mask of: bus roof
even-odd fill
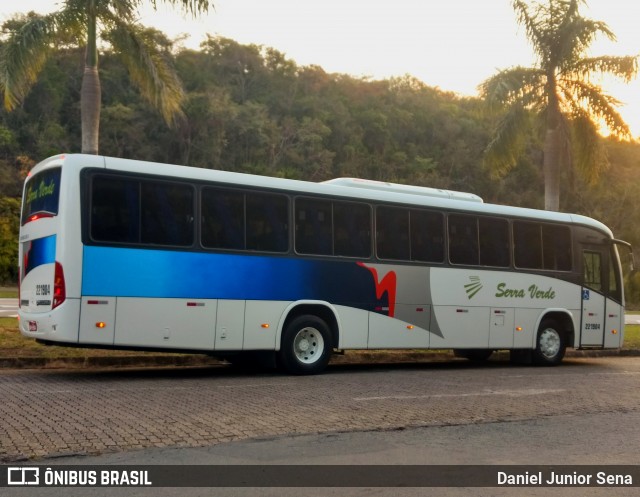
[[[613,238],[611,230],[601,222],[581,215],[486,203],[481,198],[474,194],[407,185],[401,185],[354,178],[339,178],[320,183],[255,175],[249,174],[127,159],[81,154],[63,154],[46,159],[34,167],[32,174],[49,167],[63,165],[81,170],[90,167],[99,167],[116,171],[155,175],[183,180],[207,181],[236,186],[245,186],[284,191],[292,193],[322,195],[358,200],[379,201],[421,207],[427,207],[480,214],[501,216],[589,226]]]

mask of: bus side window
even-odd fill
[[[190,246],[193,242],[194,227],[193,225],[194,213],[193,188],[189,185],[148,182],[142,182],[141,195],[142,212],[141,243],[175,246]]]
[[[327,255],[332,255],[333,250],[332,229],[332,206],[330,201],[305,199],[296,199],[295,216],[296,221],[295,238],[295,247],[297,252],[304,254]]]
[[[443,263],[444,259],[444,217],[441,213],[428,211],[416,210],[410,210],[410,217],[411,259],[414,261]]]
[[[376,248],[378,257],[382,259],[401,260],[410,260],[409,228],[409,211],[405,209],[385,207],[378,207],[376,211]]]
[[[111,177],[94,176],[92,180],[90,235],[92,240],[100,242],[140,243],[139,207],[139,182],[135,180]]]
[[[510,263],[509,228],[507,221],[503,219],[483,218],[479,218],[480,264],[485,266],[504,267],[508,267]]]
[[[569,228],[565,226],[542,225],[542,230],[544,269],[558,270],[563,271],[570,271],[572,267],[571,237]]]
[[[334,255],[353,257],[369,258],[371,254],[371,208],[366,204],[334,202],[333,209]]]
[[[247,193],[246,198],[246,230],[247,250],[257,250],[273,252],[286,252],[288,248],[288,198],[282,195]]]
[[[541,230],[541,225],[536,223],[522,222],[513,222],[513,229],[514,251],[515,258],[514,262],[516,267],[526,269],[543,269]]]
[[[600,252],[584,251],[583,250],[584,286],[600,292],[603,292],[602,279],[602,260]]]
[[[201,193],[202,223],[201,244],[207,248],[232,249],[240,250],[245,248],[244,231],[244,194],[234,191],[225,191],[213,188],[204,188]]]
[[[450,262],[454,264],[471,265],[479,265],[479,260],[478,231],[477,218],[473,216],[457,215],[449,215],[449,256]]]

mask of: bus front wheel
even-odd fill
[[[330,330],[324,320],[312,315],[303,315],[295,318],[287,325],[282,334],[281,348],[278,354],[278,361],[283,370],[291,374],[304,375],[321,373],[328,364],[332,350],[332,343]]]
[[[535,365],[550,366],[554,366],[560,364],[564,356],[566,348],[564,334],[562,330],[554,320],[546,320],[541,323],[537,336],[536,343],[536,347],[533,352],[533,361]]]

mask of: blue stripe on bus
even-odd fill
[[[34,269],[42,265],[54,263],[56,254],[56,235],[52,235],[45,237],[36,239],[26,242],[24,253],[24,273],[25,275]]]
[[[293,258],[144,249],[84,246],[82,294],[94,296],[116,296],[160,298],[196,298],[293,301],[303,299],[316,299],[371,310],[381,305],[381,299],[377,299],[375,284],[369,270],[360,266],[355,262],[310,260]]]

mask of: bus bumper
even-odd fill
[[[28,312],[21,310],[18,311],[20,333],[24,336],[30,338],[70,343],[78,343],[79,324],[78,319],[80,312],[80,299],[67,298],[63,304],[53,310],[46,312]]]

